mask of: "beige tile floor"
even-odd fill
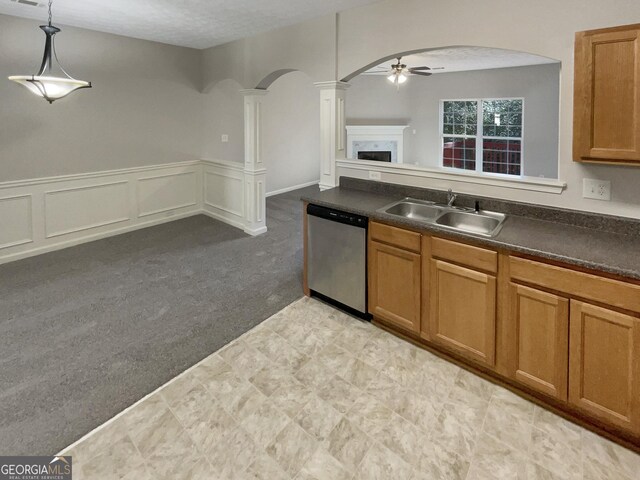
[[[315,300],[305,298],[289,306],[103,426],[68,450],[74,459],[74,479],[209,479],[213,480],[250,479],[278,480],[371,479],[417,480],[436,479],[637,479],[640,471],[640,457],[463,370],[366,323],[357,320]]]

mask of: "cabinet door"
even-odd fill
[[[566,402],[567,396],[569,326],[569,301],[559,296],[511,283],[510,288],[510,323],[512,323],[515,346],[512,362],[514,379],[536,390]]]
[[[429,333],[432,341],[448,347],[478,362],[493,366],[495,361],[496,319],[496,277],[439,260],[432,259],[430,275],[430,300]]]
[[[585,303],[571,300],[570,339],[569,403],[604,420],[636,433],[640,432],[640,322],[637,318]]]
[[[575,51],[574,114],[574,159],[578,161],[585,160],[620,162],[640,162],[640,25],[577,33]]]
[[[421,274],[421,255],[373,241],[370,242],[369,259],[369,311],[375,316],[415,333],[420,331]]]

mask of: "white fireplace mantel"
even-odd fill
[[[404,131],[409,125],[347,125],[347,158],[355,159],[359,150],[378,151],[392,151],[392,163],[403,163],[403,145]]]

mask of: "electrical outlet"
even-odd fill
[[[583,178],[583,197],[586,198],[608,201],[612,200],[611,199],[611,181],[593,179]]]
[[[221,142],[223,143],[227,143],[229,140],[229,135],[227,134],[222,134],[221,137]]]
[[[369,171],[369,179],[374,180],[381,180],[381,172],[373,171]]]

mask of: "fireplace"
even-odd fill
[[[347,125],[347,150],[346,155],[348,159],[356,159],[370,161],[378,161],[388,163],[403,163],[403,147],[404,131],[408,125]]]
[[[385,162],[391,162],[392,157],[392,153],[389,149],[389,151],[357,151],[357,158],[361,160],[367,160]]]

